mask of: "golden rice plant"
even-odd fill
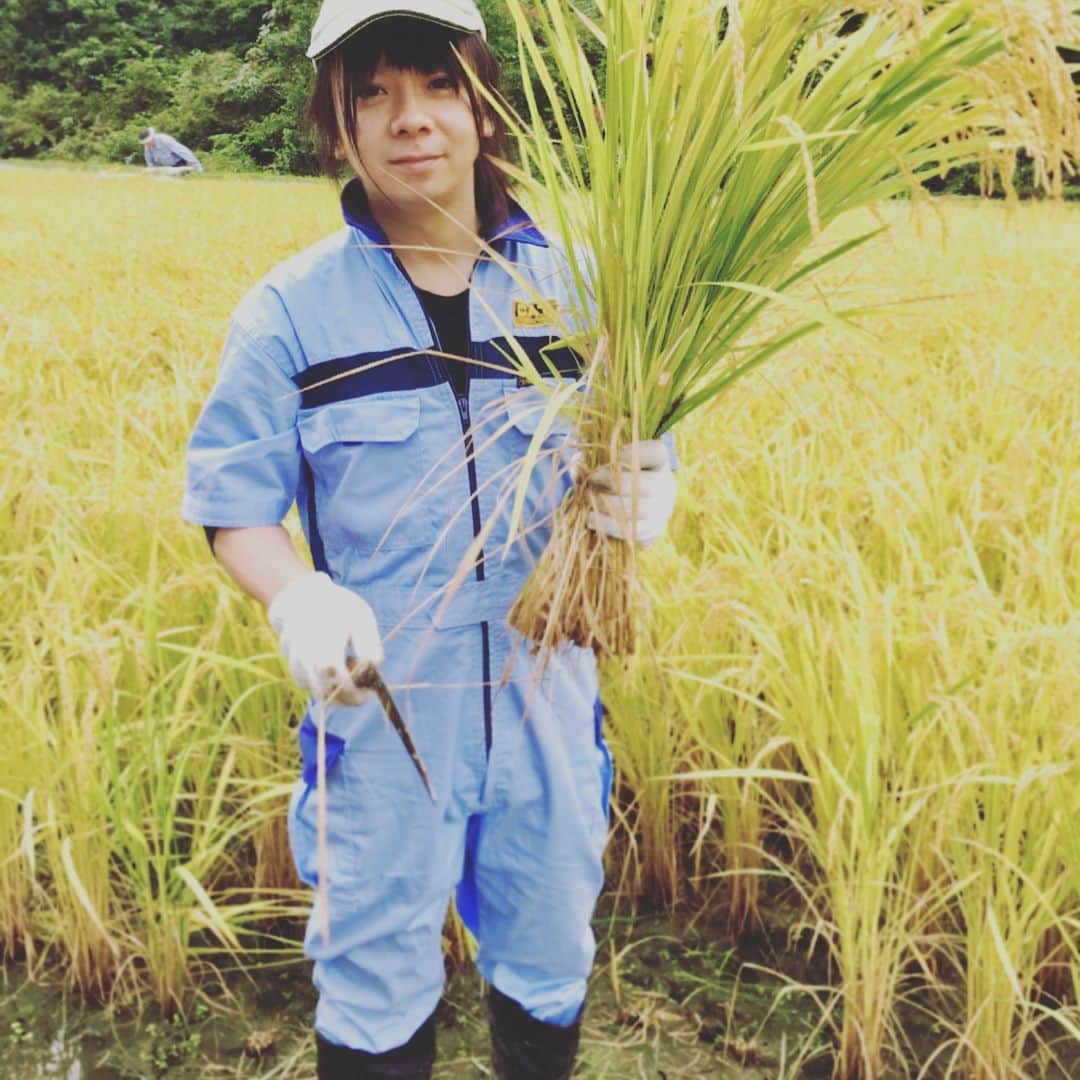
[[[724,878],[727,925],[733,941],[764,928],[760,897],[762,879],[774,872],[762,848],[771,822],[766,791],[773,784],[801,781],[788,769],[788,744],[779,736],[772,706],[762,695],[765,660],[746,624],[753,616],[741,577],[731,573],[713,535],[714,521],[693,556],[682,556],[669,544],[656,554],[644,583],[651,613],[638,651],[624,658],[608,658],[602,668],[604,699],[610,715],[613,751],[628,809],[638,811],[639,820],[627,822],[637,844],[629,844],[638,871],[629,883],[635,893],[650,893],[672,904],[701,902],[716,879]],[[674,528],[680,550],[696,548],[689,511],[679,511]],[[710,478],[687,464],[682,481],[688,505]],[[688,876],[694,889],[688,897],[683,882]]]
[[[742,382],[723,404],[689,417],[683,437],[680,507],[671,538],[650,558],[648,635],[628,671],[662,660],[643,682],[645,698],[676,699],[684,728],[698,732],[710,714],[684,689],[711,673],[719,711],[753,708],[757,732],[741,718],[743,745],[784,744],[771,766],[799,777],[755,780],[753,768],[708,770],[704,754],[689,753],[677,781],[682,831],[735,789],[759,800],[765,823],[755,881],[766,871],[798,890],[804,908],[790,939],[827,959],[827,984],[800,987],[818,998],[840,1075],[1017,1076],[1071,1074],[1079,1053],[1076,976],[1080,929],[1075,819],[1080,630],[1080,491],[1076,486],[1080,397],[1072,376],[1078,307],[1070,269],[1080,224],[1075,207],[945,204],[916,213],[903,202],[877,208],[874,217],[890,228],[864,247],[861,266],[830,266],[827,287],[853,305],[875,306],[874,334],[863,343],[834,327],[793,345],[782,366]],[[681,847],[674,874],[731,874],[725,828],[715,812],[704,864]],[[834,241],[865,231],[869,221],[859,216],[834,225]],[[620,686],[611,720],[617,731],[635,689]],[[711,728],[710,750],[732,756],[723,728]],[[931,1019],[940,1035],[911,1037]],[[793,1051],[787,1075],[799,1075],[801,1057]]]
[[[792,342],[845,316],[844,302],[806,291],[814,274],[866,241],[873,232],[832,243],[822,233],[839,215],[914,187],[920,174],[1020,146],[1037,150],[1042,176],[1052,187],[1080,151],[1080,128],[1065,119],[1076,98],[1053,48],[1053,34],[1005,5],[949,1],[924,8],[908,3],[753,3],[713,0],[605,0],[592,8],[561,0],[534,7],[509,0],[518,35],[531,130],[519,128],[522,168],[514,174],[522,190],[549,208],[549,226],[562,241],[579,300],[567,319],[574,344],[589,357],[586,400],[578,418],[582,476],[618,459],[618,450],[634,440],[659,437]],[[618,654],[632,647],[634,552],[588,530],[589,491],[579,482],[555,518],[553,537],[511,613],[512,625],[547,650],[567,641]],[[1016,72],[1029,70],[1037,56],[1040,83],[1018,119]],[[1080,17],[1058,11],[1053,26],[1072,32]]]
[[[604,704],[608,714],[608,737],[615,765],[616,797],[614,801],[615,834],[614,857],[617,864],[616,892],[631,898],[646,897],[657,903],[670,906],[680,900],[685,824],[691,791],[674,778],[688,769],[691,758],[691,738],[671,684],[650,652],[608,663],[602,675]]]
[[[184,1004],[203,970],[298,956],[299,944],[275,932],[275,920],[302,915],[308,897],[294,885],[283,836],[284,810],[297,767],[291,720],[300,706],[258,615],[217,571],[202,535],[177,517],[186,436],[212,380],[228,313],[244,286],[278,258],[332,227],[333,209],[317,186],[291,182],[292,215],[276,213],[282,186],[251,181],[162,184],[119,174],[17,168],[3,173],[5,224],[0,246],[5,302],[0,317],[0,399],[11,422],[11,437],[0,492],[7,615],[0,625],[0,729],[8,752],[2,778],[4,950],[62,964],[68,978],[86,991]],[[270,219],[281,224],[262,246],[220,241],[240,221],[251,231]],[[81,222],[75,231],[56,222],[58,202]],[[150,233],[169,241],[147,246]]]

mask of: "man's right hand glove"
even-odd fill
[[[270,622],[279,637],[280,648],[298,685],[329,704],[358,705],[372,692],[355,686],[347,662],[351,660],[358,675],[369,667],[378,667],[385,657],[375,617],[371,608],[359,595],[333,582],[324,572],[311,572],[296,578],[278,592],[267,609]]]

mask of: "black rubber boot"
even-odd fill
[[[571,1027],[561,1027],[541,1022],[530,1015],[515,1001],[493,988],[487,997],[492,1046],[492,1062],[497,1080],[570,1080],[580,1040],[580,1017]]]
[[[316,1033],[318,1080],[430,1080],[436,1055],[434,1014],[421,1027],[405,1045],[383,1053],[371,1053],[330,1043]]]

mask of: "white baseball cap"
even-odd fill
[[[454,29],[477,33],[486,38],[486,29],[481,15],[473,0],[323,0],[322,6],[313,28],[307,57],[316,61],[369,24],[380,19],[396,16],[414,17]]]

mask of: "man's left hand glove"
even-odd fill
[[[586,479],[591,508],[587,516],[587,525],[600,534],[624,540],[634,539],[640,547],[646,547],[665,533],[675,505],[676,481],[670,465],[667,447],[660,440],[649,440],[625,446],[620,455],[620,466],[617,472],[610,466],[602,466]]]

